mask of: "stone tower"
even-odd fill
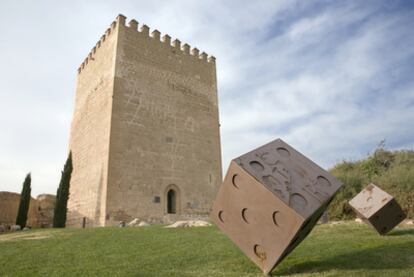
[[[124,16],[119,15],[91,51],[78,70],[75,106],[70,138],[70,148],[72,152],[74,169],[72,174],[67,226],[80,226],[85,222],[86,226],[108,226],[136,218],[158,222],[179,218],[207,215],[211,207],[221,181],[221,157],[215,58],[199,51],[196,47],[190,50],[189,44],[182,45],[177,39],[172,42],[170,36],[164,35],[160,40],[160,32],[155,30],[150,33],[148,26],[144,25],[138,28],[138,21],[132,20],[126,25]]]

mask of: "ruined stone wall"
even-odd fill
[[[198,49],[192,49],[186,44],[182,46],[177,39],[171,44],[168,34],[160,41],[160,33],[156,30],[149,36],[149,28],[144,25],[138,30],[136,21],[132,20],[128,26],[124,26],[124,17],[118,17],[118,46],[117,50],[110,145],[107,208],[107,225],[115,224],[120,220],[129,220],[136,217],[148,220],[162,220],[167,212],[167,190],[172,187],[176,192],[177,206],[177,215],[204,215],[208,213],[221,181],[221,163],[218,110],[215,59],[204,53],[200,55]]]
[[[114,73],[115,55],[117,41],[116,26],[115,21],[94,47],[79,69],[78,74],[74,114],[71,128],[70,147],[73,156],[73,170],[71,179],[68,211],[67,226],[81,226],[84,216],[88,226],[100,226],[104,224],[105,218],[106,192],[109,142]]]
[[[20,200],[20,194],[11,192],[6,192],[2,191],[0,194],[0,225],[8,225],[10,226],[15,224],[19,206]],[[31,198],[28,214],[27,226],[35,227],[39,227],[37,210],[38,212],[38,202],[35,198]]]
[[[53,227],[53,223],[54,209],[56,201],[56,197],[54,195],[46,194],[42,194],[37,196],[36,200],[37,204],[37,208],[36,213],[37,223],[38,227],[43,228],[48,228]]]

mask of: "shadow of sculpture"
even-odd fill
[[[309,272],[316,273],[321,273],[332,270],[370,270],[393,269],[411,269],[413,266],[413,254],[412,249],[414,249],[414,241],[405,243],[384,245],[376,247],[353,251],[349,250],[349,252],[342,254],[333,256],[328,259],[298,263],[290,267],[277,270],[277,268],[272,272],[272,276],[285,275],[290,275]],[[394,232],[394,235],[399,235],[408,234],[412,235],[414,230],[397,230],[400,232]]]
[[[392,231],[388,234],[386,235],[389,236],[401,236],[410,235],[414,235],[414,229],[412,228],[408,229],[409,228],[405,229],[396,229]]]

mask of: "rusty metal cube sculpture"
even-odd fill
[[[310,232],[331,201],[341,184],[337,179],[280,139],[278,139],[241,156],[232,161],[212,209],[210,217],[218,226],[266,275],[289,254]]]
[[[375,185],[374,184],[370,184],[353,198],[349,203],[358,216],[365,222],[373,227],[380,235],[384,235],[393,229],[398,224],[405,219],[406,215],[393,197]]]

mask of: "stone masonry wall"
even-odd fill
[[[101,226],[112,225],[138,217],[150,221],[162,221],[167,215],[167,191],[172,188],[176,193],[176,216],[204,216],[208,213],[221,181],[221,161],[215,59],[188,46],[176,40],[172,43],[168,34],[161,40],[158,30],[149,34],[149,28],[143,25],[138,32],[138,24],[134,19],[125,27],[125,17],[120,14],[79,68],[74,115],[72,123],[70,142],[74,168],[72,175],[68,208],[68,226],[81,226],[84,217],[88,226]]]
[[[204,52],[200,57],[197,49],[190,51],[188,44],[182,47],[178,39],[171,44],[169,36],[164,36],[160,42],[160,33],[156,30],[149,36],[149,28],[144,25],[137,31],[137,22],[133,20],[125,27],[122,17],[118,31],[118,44],[116,62],[109,160],[107,211],[107,225],[112,225],[121,220],[129,220],[136,217],[148,220],[162,221],[167,212],[167,190],[173,188],[177,194],[177,215],[206,215],[209,211],[221,181],[221,160],[215,58],[208,58]]]
[[[43,228],[48,228],[53,227],[53,223],[54,209],[56,201],[56,197],[54,195],[46,194],[42,194],[37,196],[36,200],[37,204],[36,214],[37,222],[38,227]]]
[[[71,128],[70,147],[73,157],[73,168],[68,206],[68,213],[67,226],[81,226],[84,216],[87,226],[100,226],[104,224],[105,218],[106,192],[108,159],[110,127],[112,103],[115,57],[117,38],[115,22],[101,38],[85,60],[79,69],[77,84],[74,115]]]
[[[53,220],[53,213],[55,200],[55,196],[51,195],[39,195],[37,199],[31,198],[28,215],[27,225],[35,228],[38,227],[51,227]],[[14,225],[16,220],[19,205],[20,201],[20,194],[11,192],[0,192],[0,225]]]

